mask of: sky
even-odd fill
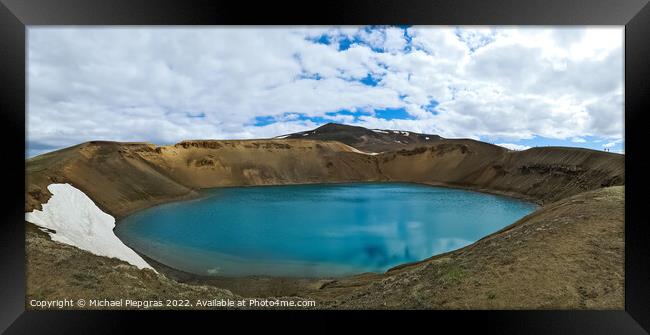
[[[433,134],[449,138],[473,138],[517,150],[538,146],[575,146],[624,153],[624,92],[623,27],[502,27],[458,26],[224,27],[28,27],[26,155],[30,157],[90,140],[143,141],[163,145],[190,139],[233,139],[266,138],[312,129],[329,121],[378,129],[394,129]]]

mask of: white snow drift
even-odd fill
[[[368,155],[378,155],[378,153],[372,152],[367,152],[361,151],[351,146],[344,144],[342,145],[346,146],[350,151],[357,153]]]
[[[54,241],[74,246],[100,256],[113,257],[127,262],[139,268],[154,269],[137,254],[114,235],[115,218],[99,209],[91,199],[81,191],[71,185],[67,184],[49,184],[48,189],[52,195],[48,202],[42,205],[42,211],[36,210],[25,214],[25,220],[55,232],[45,230]]]

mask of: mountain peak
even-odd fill
[[[290,134],[281,138],[308,139],[315,140],[338,141],[351,146],[359,150],[371,152],[379,152],[397,149],[407,148],[419,145],[426,145],[442,138],[437,135],[421,134],[408,131],[386,130],[373,130],[358,126],[348,125],[331,122],[320,126],[313,130]]]
[[[361,130],[366,130],[368,129],[362,127],[349,125],[342,124],[331,122],[329,122],[313,130],[329,131],[334,130],[354,130],[352,129]]]

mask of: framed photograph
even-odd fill
[[[4,205],[0,329],[9,333],[120,333],[142,323],[167,331],[212,321],[244,326],[331,325],[346,320],[384,329],[387,317],[399,324],[425,323],[450,329],[527,334],[646,334],[650,328],[649,237],[644,195],[647,185],[644,140],[650,82],[650,8],[645,0],[569,2],[561,1],[387,1],[327,2],[323,4],[148,1],[2,1],[0,39],[5,178],[10,190]]]

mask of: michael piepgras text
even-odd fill
[[[258,299],[250,298],[248,299],[199,299],[195,300],[183,299],[147,300],[121,299],[86,299],[32,300],[29,301],[29,306],[36,309],[62,309],[73,308],[96,309],[111,308],[138,309],[161,308],[269,308],[307,308],[316,306],[316,302],[312,300],[291,300],[269,299]]]

